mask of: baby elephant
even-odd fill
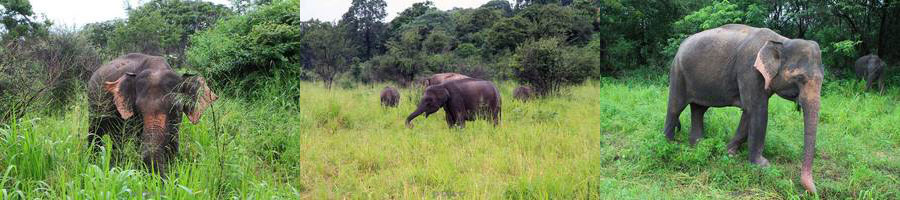
[[[396,89],[389,86],[386,86],[382,91],[380,95],[380,100],[382,105],[388,107],[396,107],[399,102],[400,96],[399,92]]]
[[[855,63],[855,71],[858,77],[867,81],[866,86],[866,90],[872,89],[874,83],[878,81],[879,90],[883,92],[884,87],[883,80],[883,76],[885,63],[877,55],[872,54],[861,57]]]
[[[513,90],[513,92],[514,98],[522,101],[526,101],[534,97],[534,92],[532,88],[527,86],[520,86]]]
[[[500,92],[492,82],[488,81],[471,78],[449,81],[440,84],[427,87],[423,96],[416,110],[409,115],[406,120],[407,127],[412,128],[411,121],[418,116],[425,112],[426,118],[441,108],[445,110],[447,124],[451,127],[457,126],[463,128],[465,127],[465,121],[474,121],[476,117],[491,118],[495,127],[499,125],[501,109],[501,103]]]

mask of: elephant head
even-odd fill
[[[218,98],[208,87],[205,80],[201,77],[189,75],[183,76],[177,74],[168,69],[151,68],[134,73],[126,73],[116,80],[111,82],[105,82],[103,89],[112,95],[114,105],[121,118],[126,120],[136,116],[141,117],[143,124],[140,140],[141,153],[145,163],[162,174],[167,160],[166,156],[170,156],[170,152],[174,152],[177,146],[169,147],[174,141],[178,131],[177,125],[182,121],[181,114],[185,113],[193,124],[198,123],[204,110]]]
[[[450,98],[450,93],[448,89],[443,85],[436,85],[427,87],[424,94],[419,103],[416,110],[407,117],[406,122],[407,127],[412,127],[411,121],[423,113],[425,113],[426,118],[430,115],[436,112],[443,107],[449,102]]]
[[[754,66],[763,77],[766,90],[773,92],[782,97],[796,102],[803,111],[804,125],[804,160],[801,171],[801,183],[808,191],[816,192],[812,176],[812,164],[815,152],[815,141],[820,108],[821,88],[824,77],[824,73],[819,45],[812,41],[796,39],[779,42],[768,41],[759,51]]]

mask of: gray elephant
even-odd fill
[[[400,94],[399,93],[396,89],[389,86],[386,86],[382,91],[380,95],[380,100],[382,105],[388,107],[396,107],[398,103],[400,98]]]
[[[501,110],[501,99],[499,90],[492,82],[488,81],[470,78],[448,81],[441,84],[427,87],[424,94],[415,111],[410,114],[405,121],[408,127],[412,127],[411,121],[420,115],[424,113],[426,118],[441,108],[445,111],[447,124],[452,128],[456,126],[464,128],[466,121],[472,121],[478,118],[492,119],[494,126],[499,126]]]
[[[534,92],[532,88],[527,86],[518,86],[520,87],[515,88],[513,92],[513,97],[518,100],[525,101],[529,100],[534,97]]]
[[[113,60],[97,69],[91,77],[87,87],[90,107],[90,126],[87,138],[89,144],[96,152],[103,144],[101,137],[109,134],[115,143],[112,148],[123,146],[123,142],[132,137],[136,138],[144,165],[164,178],[168,162],[178,150],[178,134],[183,112],[192,123],[198,123],[205,109],[218,98],[209,88],[202,77],[176,74],[163,57],[140,54],[129,54]]]
[[[440,74],[435,74],[424,80],[424,83],[425,87],[431,86],[433,85],[437,85],[447,81],[465,79],[470,77],[468,76],[456,73],[438,73]]]
[[[873,85],[876,81],[879,87],[879,91],[883,92],[884,87],[883,80],[883,76],[885,64],[877,55],[871,54],[859,58],[855,63],[855,72],[858,77],[867,81],[866,86],[866,90],[872,89]]]
[[[819,45],[814,41],[786,38],[769,29],[735,24],[731,24],[693,34],[682,42],[673,61],[670,73],[668,109],[663,132],[668,140],[674,140],[676,128],[680,129],[679,115],[687,105],[691,105],[691,121],[690,142],[694,145],[703,134],[703,116],[708,107],[723,107],[732,106],[741,108],[742,114],[737,132],[727,147],[729,153],[734,154],[745,141],[749,140],[749,161],[760,166],[768,166],[768,161],[762,154],[766,133],[768,109],[768,99],[774,94],[797,103],[802,108],[804,124],[804,160],[802,166],[800,183],[810,192],[815,193],[816,189],[812,178],[812,165],[814,157],[818,118],[820,107],[820,94],[824,73]]]

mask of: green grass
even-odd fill
[[[501,126],[495,128],[485,121],[470,122],[465,129],[447,129],[442,110],[430,117],[416,119],[414,129],[405,128],[403,120],[414,108],[419,96],[414,89],[402,89],[399,108],[384,108],[379,105],[378,94],[384,85],[360,85],[348,90],[337,86],[329,91],[316,83],[302,83],[290,90],[264,89],[271,96],[252,101],[223,97],[208,110],[200,124],[182,123],[181,148],[167,181],[146,173],[134,152],[120,166],[110,166],[108,152],[93,158],[86,148],[87,104],[83,99],[59,116],[29,116],[24,120],[0,128],[0,199],[158,199],[162,198],[179,199],[345,199],[437,199],[450,198],[473,199],[661,199],[760,199],[811,198],[798,183],[802,149],[802,120],[793,103],[776,97],[771,98],[768,133],[764,154],[772,163],[771,167],[759,168],[747,162],[746,147],[735,157],[727,156],[725,145],[737,127],[740,111],[736,108],[711,109],[707,114],[706,136],[696,147],[665,141],[661,130],[666,107],[667,86],[643,82],[604,79],[568,89],[561,95],[523,103],[512,99],[513,83],[502,83],[503,111]],[[814,173],[820,198],[900,199],[900,124],[900,110],[897,106],[898,89],[892,88],[883,95],[858,92],[861,82],[833,81],[825,84]],[[686,141],[689,124],[689,108],[681,115],[685,130],[677,134],[678,140]]]

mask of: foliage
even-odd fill
[[[248,89],[259,87],[260,82],[242,80],[236,77],[248,78],[254,76],[266,77],[278,71],[298,76],[302,74],[301,51],[302,47],[300,43],[302,26],[308,26],[300,22],[298,13],[299,7],[295,0],[280,0],[260,7],[243,15],[236,15],[220,20],[215,27],[198,33],[193,36],[190,46],[186,53],[188,64],[209,77],[210,82],[221,85],[236,85],[240,88]]]
[[[336,75],[348,71],[350,65],[351,55],[355,55],[354,48],[352,48],[351,43],[338,26],[328,23],[322,23],[310,22],[312,23],[308,28],[303,30],[305,32],[301,42],[304,55],[308,55],[307,60],[312,63],[312,67],[319,78],[325,82],[326,86],[330,88]]]
[[[51,24],[48,20],[40,21],[40,19],[32,10],[31,3],[27,0],[4,0],[0,2],[0,26],[0,41],[5,42],[14,39],[21,39],[34,37],[47,36]]]
[[[353,45],[363,48],[359,57],[367,59],[381,52],[384,39],[385,24],[382,22],[387,15],[385,9],[387,5],[384,0],[353,0],[349,9],[343,16],[339,23],[341,27],[344,27],[353,42]]]
[[[767,11],[754,3],[742,8],[738,4],[732,3],[728,0],[721,0],[692,13],[675,22],[674,27],[676,31],[676,35],[668,40],[668,44],[663,53],[668,57],[673,57],[676,53],[682,41],[692,34],[705,30],[719,27],[728,24],[745,24],[758,27],[763,27]]]
[[[527,42],[516,51],[515,58],[517,62],[513,67],[513,71],[518,80],[524,84],[532,86],[539,95],[548,95],[558,90],[563,86],[581,83],[589,77],[590,71],[595,64],[591,57],[582,53],[568,54],[574,50],[565,49],[562,45],[562,40],[558,38],[551,38],[535,41]]]
[[[38,111],[55,113],[65,107],[84,86],[94,69],[100,65],[100,56],[97,50],[89,45],[87,39],[74,32],[63,30],[55,30],[45,37],[31,38],[27,40],[10,44],[0,51],[0,101],[0,124],[22,117],[28,111]]]

